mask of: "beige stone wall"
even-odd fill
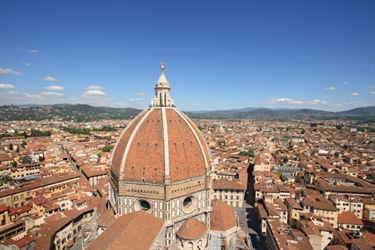
[[[15,179],[28,176],[35,175],[39,175],[39,172],[41,167],[39,166],[29,166],[31,167],[27,167],[17,168],[17,171],[13,172],[12,173],[11,175],[13,179]]]
[[[229,205],[233,207],[243,207],[244,203],[244,190],[234,190],[229,189],[225,190],[214,190],[213,195],[213,199],[219,199],[223,201]]]
[[[254,170],[252,171],[263,171],[270,172],[271,166],[272,165],[266,164],[268,165],[260,164],[255,164],[254,166]]]
[[[18,207],[26,204],[26,199],[29,195],[31,198],[31,192],[34,191],[41,189],[42,188],[38,188],[28,191],[26,190],[18,193],[12,194],[6,196],[0,197],[0,204],[7,204],[7,206]]]
[[[314,209],[314,214],[320,216],[327,218],[327,221],[334,227],[332,228],[337,228],[338,212],[336,211],[320,210]]]
[[[118,195],[111,184],[109,188],[109,199],[114,209],[117,216],[134,212],[142,209],[140,203],[147,202],[150,207],[147,211],[163,221],[167,221],[168,225],[162,238],[167,247],[177,243],[177,239],[176,234],[180,226],[190,217],[194,217],[204,223],[209,229],[210,221],[211,201],[210,190],[206,190],[205,178],[202,179],[176,183],[171,183],[175,185],[168,186],[160,185],[154,185],[135,183],[129,183],[121,182],[120,187],[121,193]],[[187,198],[191,200],[190,206],[184,206],[184,202]]]

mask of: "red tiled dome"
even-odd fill
[[[207,228],[205,224],[193,217],[192,217],[185,221],[185,222],[176,233],[180,238],[185,239],[192,240],[201,238],[207,232]]]
[[[229,205],[222,201],[218,199],[214,199],[211,204],[212,208],[210,223],[210,228],[211,230],[222,231],[226,231],[236,226],[236,219],[235,214],[233,210]]]
[[[142,112],[130,123],[120,136],[116,145],[111,162],[111,171],[121,180],[143,181],[163,183],[168,175],[171,182],[205,175],[206,171],[210,163],[209,158],[208,148],[203,137],[195,125],[189,118],[176,108],[171,108],[153,107]]]

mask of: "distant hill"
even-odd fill
[[[0,120],[35,120],[54,119],[56,118],[65,120],[84,121],[89,121],[105,119],[130,119],[134,117],[141,112],[141,110],[132,108],[118,108],[100,107],[96,107],[85,104],[59,104],[55,105],[50,105],[26,107],[22,107],[11,105],[6,105],[0,106]]]
[[[183,112],[194,113],[199,113],[203,114],[204,113],[215,112],[232,111],[239,111],[243,112],[250,111],[258,109],[262,109],[258,107],[246,107],[248,108],[237,109],[221,110],[209,110],[193,111],[185,111]],[[299,110],[297,109],[281,108],[278,108],[274,109],[270,109],[273,110]]]
[[[105,119],[130,119],[139,114],[142,110],[131,108],[96,107],[85,104],[57,104],[55,105],[48,105],[40,106],[32,105],[22,106],[6,105],[0,106],[0,120],[33,120],[58,119],[80,121],[89,121]],[[353,120],[375,122],[375,107],[362,107],[340,112],[331,112],[319,110],[307,109],[283,109],[275,110],[264,108],[249,108],[251,107],[237,110],[224,110],[210,111],[201,113],[195,112],[183,112],[193,119],[242,119],[265,120],[274,120],[285,121],[293,119],[318,120]]]
[[[371,106],[369,107],[357,108],[346,111],[339,112],[342,114],[349,115],[357,115],[370,116],[374,116],[375,118],[375,106]]]

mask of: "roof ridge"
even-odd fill
[[[139,214],[143,211],[141,210],[139,211],[123,215],[122,216],[128,215],[135,214],[135,215],[130,221],[126,227],[128,227],[135,219],[135,218],[139,216]],[[117,240],[122,234],[122,233],[123,232],[119,233],[117,237],[113,240],[107,249],[109,249]],[[115,222],[117,220],[114,220],[111,224]]]

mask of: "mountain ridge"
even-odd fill
[[[104,119],[132,119],[143,110],[132,108],[116,108],[101,106],[98,107],[85,104],[62,104],[34,106],[30,104],[30,107],[11,105],[6,105],[0,106],[0,120],[25,120],[34,119],[38,120],[45,119],[62,119],[78,121],[86,121]],[[197,119],[244,119],[267,120],[279,120],[302,119],[325,120],[350,120],[369,121],[373,122],[375,119],[375,107],[370,106],[368,107],[363,107],[337,112],[309,109],[274,109],[260,108],[252,109],[251,107],[242,109],[232,110],[224,110],[210,111],[202,113],[196,113],[184,111],[190,118]]]

